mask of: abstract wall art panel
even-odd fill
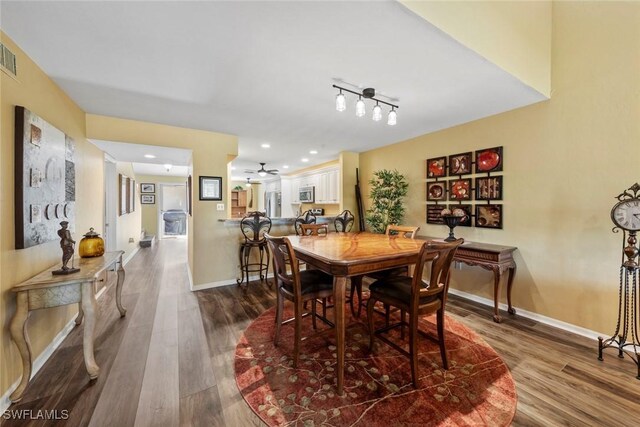
[[[15,247],[20,250],[58,239],[57,231],[61,221],[68,221],[70,230],[75,232],[75,166],[74,157],[75,147],[74,140],[32,112],[21,106],[15,106]]]

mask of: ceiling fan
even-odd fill
[[[278,169],[273,169],[265,170],[264,166],[265,166],[266,163],[258,163],[262,166],[261,167],[258,171],[252,170],[246,170],[243,172],[248,173],[256,173],[260,176],[263,177],[267,175],[268,174],[273,175],[277,175],[278,173]]]

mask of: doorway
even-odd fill
[[[187,189],[185,184],[179,183],[160,183],[158,191],[158,236],[160,239],[167,238],[186,238],[188,225],[187,216]]]
[[[105,155],[104,170],[104,181],[105,201],[104,205],[105,209],[104,216],[104,242],[106,251],[114,251],[118,249],[117,244],[117,205],[118,199],[117,176],[116,162]]]

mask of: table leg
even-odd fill
[[[122,257],[121,256],[118,265],[117,275],[116,294],[116,304],[122,318],[126,315],[126,309],[122,306],[121,299],[122,289],[125,278],[125,272],[122,261]]]
[[[501,323],[502,318],[499,313],[499,303],[501,286],[502,270],[498,267],[492,268],[494,277],[494,313],[493,318],[494,322]]]
[[[517,267],[514,263],[509,269],[509,275],[507,289],[508,314],[516,315],[516,311],[514,307],[513,309],[511,295],[512,287],[517,268]]]
[[[26,323],[29,315],[28,304],[28,292],[17,292],[17,302],[16,311],[10,323],[10,333],[19,351],[21,357],[23,368],[21,381],[18,386],[10,396],[10,400],[15,403],[20,401],[29,381],[32,369],[31,354],[31,347],[26,328]]]
[[[78,305],[78,309],[79,311],[77,316],[75,322],[76,325],[80,325],[82,322],[84,315],[84,313],[82,308],[82,304],[81,301]]]
[[[345,350],[345,298],[347,278],[343,276],[334,276],[334,307],[337,348],[337,364],[336,368],[337,374],[337,392],[341,397],[343,394],[344,372]]]
[[[83,336],[83,348],[85,365],[91,379],[96,379],[99,373],[99,368],[95,361],[94,354],[94,336],[96,319],[95,318],[96,305],[95,296],[93,290],[93,282],[86,282],[82,284],[82,308],[85,314],[85,318]]]

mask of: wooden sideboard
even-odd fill
[[[59,269],[61,263],[40,273],[27,281],[13,287],[12,291],[16,294],[16,311],[10,323],[10,334],[19,350],[23,366],[22,378],[18,386],[10,396],[11,401],[15,403],[21,400],[30,378],[32,369],[31,348],[27,332],[26,324],[30,311],[75,303],[79,303],[79,313],[75,321],[78,326],[85,318],[83,337],[83,349],[85,365],[91,379],[98,378],[99,368],[95,361],[93,347],[95,324],[95,283],[104,271],[111,268],[117,270],[116,299],[116,304],[121,316],[125,316],[126,312],[121,303],[121,293],[125,275],[122,260],[123,251],[106,252],[102,257],[75,259],[75,266],[80,268],[79,272],[66,275],[52,275],[50,271]]]
[[[517,247],[473,242],[465,242],[457,251],[454,260],[472,266],[477,266],[493,272],[494,280],[494,311],[493,320],[499,324],[502,319],[499,312],[499,302],[503,275],[507,272],[509,273],[507,281],[507,301],[509,314],[515,314],[516,312],[512,305],[511,295],[513,283],[517,268],[513,255]],[[442,240],[432,237],[417,237],[426,240]]]

